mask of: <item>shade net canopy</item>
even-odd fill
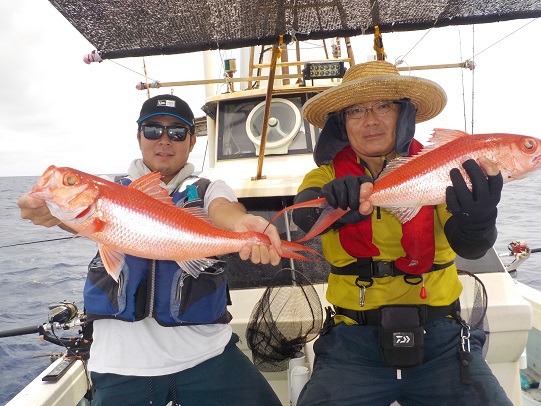
[[[475,24],[526,18],[541,17],[541,0],[428,0],[424,1],[414,0],[234,0],[227,1],[207,0],[174,1],[170,0],[49,0],[53,5],[96,49],[104,59],[185,53],[217,49],[228,49],[277,43],[281,34],[284,41],[318,39],[353,36],[374,33],[374,26],[379,26],[380,32],[412,31],[452,25]]]

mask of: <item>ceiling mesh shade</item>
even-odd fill
[[[371,1],[359,0],[231,0],[227,2],[214,0],[173,1],[169,0],[49,0],[58,10],[100,53],[103,59],[184,53],[216,49],[228,49],[276,43],[281,34],[287,43],[294,37],[299,40],[352,36],[374,33],[374,26],[380,26],[380,32],[407,31],[453,25],[485,23],[524,18],[541,17],[541,0],[493,0],[489,1],[463,0],[375,0]]]

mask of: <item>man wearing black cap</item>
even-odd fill
[[[219,263],[206,269],[196,278],[171,261],[159,261],[128,256],[118,283],[108,275],[98,254],[91,262],[84,290],[84,303],[88,319],[93,321],[93,341],[88,365],[95,391],[93,405],[165,405],[171,401],[184,406],[225,405],[280,405],[278,398],[260,372],[236,346],[238,339],[228,323],[232,319],[227,310],[228,297],[225,268]],[[178,207],[203,207],[216,227],[237,231],[260,231],[268,235],[273,245],[268,248],[260,246],[244,247],[239,254],[242,259],[264,264],[280,262],[280,239],[276,229],[263,218],[249,214],[237,200],[232,190],[221,180],[211,182],[193,175],[194,165],[187,161],[196,141],[194,115],[188,104],[176,96],[162,95],[145,100],[139,116],[137,138],[143,156],[130,164],[127,177],[117,180],[126,185],[152,171],[160,171],[164,184]],[[41,225],[66,227],[50,214],[43,202],[26,194],[17,201],[23,217]]]

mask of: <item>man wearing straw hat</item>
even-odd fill
[[[482,257],[496,240],[496,215],[502,187],[502,176],[494,164],[485,160],[468,160],[463,165],[471,180],[474,195],[467,187],[458,169],[451,170],[452,187],[448,187],[446,204],[423,207],[415,217],[402,225],[392,213],[367,202],[373,182],[392,159],[416,154],[423,147],[413,138],[416,122],[426,121],[438,115],[446,105],[446,94],[440,86],[429,80],[399,74],[395,66],[385,61],[374,61],[353,66],[346,73],[341,84],[310,99],[304,107],[305,119],[323,129],[313,154],[318,167],[306,175],[295,199],[295,204],[323,196],[333,208],[351,209],[322,236],[323,252],[331,267],[328,283],[327,299],[334,307],[327,309],[327,320],[314,348],[316,357],[312,376],[300,395],[298,405],[388,405],[397,400],[401,405],[454,405],[458,402],[469,405],[512,405],[484,359],[482,351],[486,336],[482,329],[483,317],[466,322],[460,316],[459,298],[462,288],[454,261],[457,253],[465,258],[474,259]],[[294,221],[305,231],[309,230],[320,215],[319,209],[296,209],[293,214]]]

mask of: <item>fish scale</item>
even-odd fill
[[[384,208],[391,212],[403,223],[414,217],[423,206],[437,205],[445,202],[447,187],[452,185],[450,177],[450,169],[458,168],[471,190],[471,183],[462,163],[469,159],[489,158],[501,171],[504,183],[524,177],[541,167],[541,140],[528,136],[502,133],[473,135],[457,130],[435,129],[429,141],[430,145],[422,149],[418,154],[411,157],[402,157],[392,160],[374,183],[372,193],[367,199],[373,206]],[[298,243],[313,238],[326,230],[350,209],[332,209],[324,197],[292,205],[278,212],[271,221],[288,211],[300,208],[318,207],[323,209],[323,213],[314,225]]]
[[[95,240],[107,245],[116,247],[124,253],[146,258],[182,261],[238,251],[251,239],[242,234],[216,228],[206,221],[198,219],[175,206],[158,206],[157,210],[140,211],[134,208],[144,207],[147,203],[144,198],[124,206],[121,202],[126,196],[121,196],[109,201],[102,197],[102,211],[109,214],[104,217],[106,224],[102,232],[95,233]],[[180,240],[186,245],[181,250],[178,249]],[[178,228],[177,224],[183,224],[182,228]],[[134,224],[133,219],[138,219]]]
[[[81,235],[96,241],[106,269],[117,281],[124,263],[124,255],[128,254],[143,258],[177,261],[180,267],[196,277],[200,271],[219,260],[210,257],[239,251],[247,245],[271,246],[269,236],[255,231],[237,232],[214,227],[201,208],[179,208],[174,205],[167,191],[161,186],[160,173],[150,173],[134,181],[128,187],[70,168],[58,168],[51,165],[38,180],[32,191],[32,196],[45,200],[52,214]],[[295,251],[303,251],[319,256],[317,252],[307,247],[288,241],[281,241],[282,257],[304,260],[311,260]]]
[[[452,184],[449,173],[452,168],[458,168],[470,188],[471,184],[462,164],[465,160],[485,157],[496,163],[502,174],[505,182],[518,178],[539,167],[540,141],[532,137],[509,134],[486,134],[470,135],[464,132],[449,130],[435,130],[434,134],[430,141],[434,144],[426,148],[417,155],[412,157],[397,159],[395,163],[388,166],[374,184],[373,192],[369,199],[373,205],[391,209],[399,207],[420,207],[426,205],[436,205],[445,202],[445,189]],[[524,147],[528,143],[532,143],[532,148],[528,149]]]

